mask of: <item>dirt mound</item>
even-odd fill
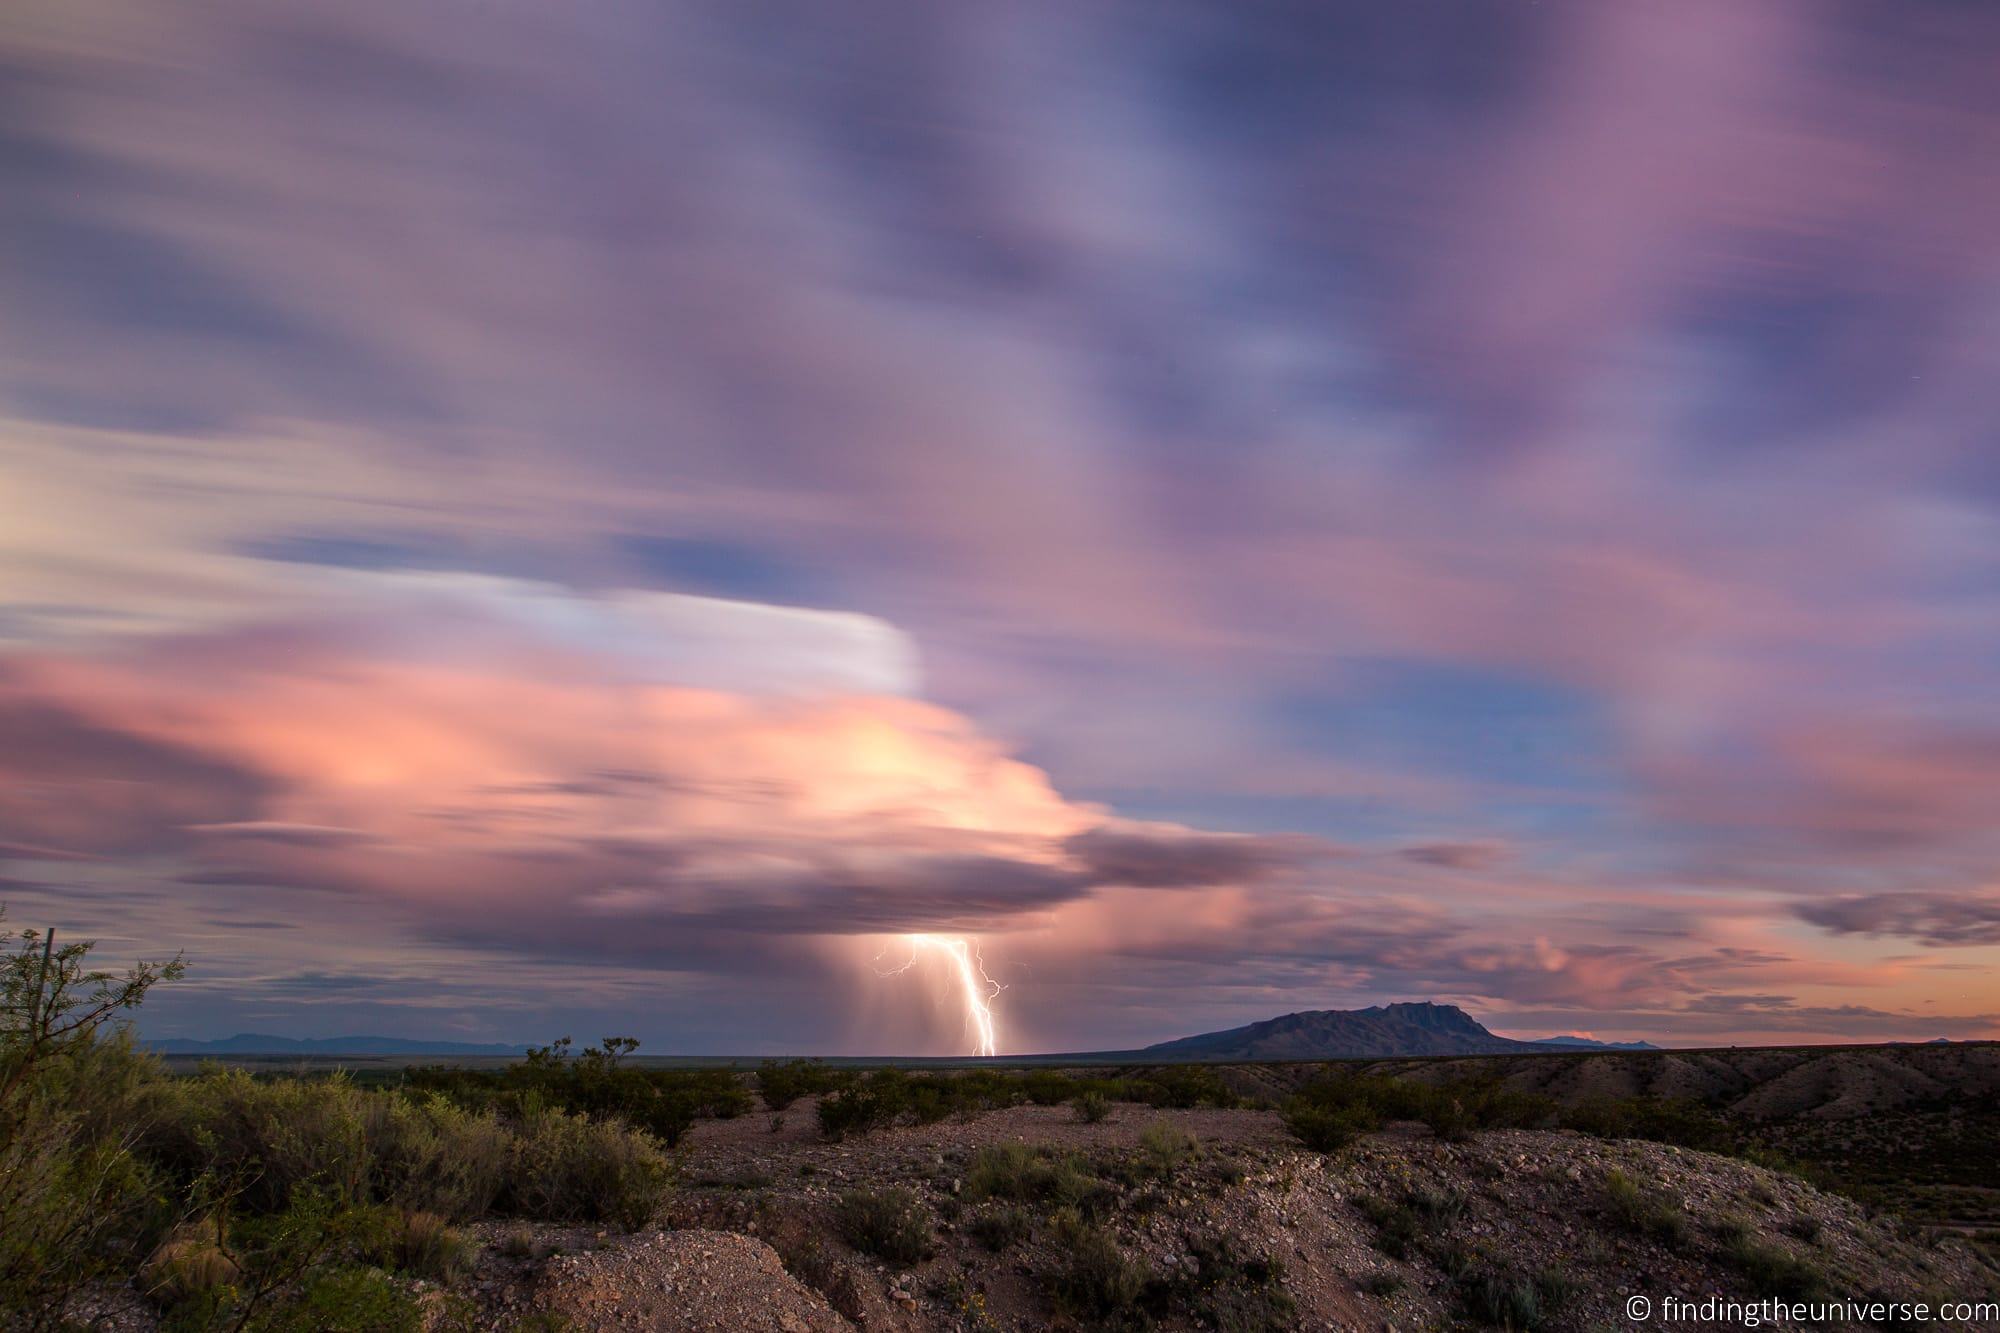
[[[621,1239],[591,1252],[551,1258],[543,1269],[534,1294],[534,1304],[579,1330],[743,1330],[747,1333],[830,1333],[855,1327],[820,1295],[789,1274],[768,1244],[745,1235],[703,1230],[646,1233]]]

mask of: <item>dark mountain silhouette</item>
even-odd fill
[[[523,1046],[361,1035],[314,1039],[302,1039],[263,1034],[240,1033],[226,1038],[207,1040],[176,1038],[141,1041],[144,1046],[160,1054],[187,1055],[401,1055],[519,1056],[525,1052]]]
[[[1303,1059],[1437,1055],[1519,1054],[1550,1050],[1546,1045],[1497,1037],[1456,1006],[1419,1002],[1391,1004],[1353,1011],[1327,1010],[1294,1013],[1228,1030],[1185,1037],[1144,1048],[1144,1054],[1230,1060]]]

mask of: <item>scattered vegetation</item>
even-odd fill
[[[970,1203],[990,1199],[1043,1205],[1052,1209],[1071,1208],[1087,1214],[1096,1212],[1108,1195],[1108,1188],[1080,1155],[1021,1143],[1006,1143],[979,1148],[966,1173],[962,1196]]]
[[[119,1022],[157,984],[181,975],[179,961],[113,974],[88,967],[89,943],[61,944],[27,930],[0,960],[0,1324],[53,1325],[73,1293],[94,1280],[135,1278],[170,1329],[390,1329],[417,1326],[416,1306],[387,1274],[448,1280],[469,1264],[473,1250],[455,1223],[490,1213],[636,1226],[652,1216],[671,1180],[660,1139],[617,1114],[625,1081],[618,1061],[635,1043],[615,1039],[572,1062],[562,1042],[532,1058],[533,1076],[447,1077],[420,1073],[399,1087],[364,1088],[342,1076],[262,1078],[217,1067],[180,1079],[134,1048]],[[729,1099],[710,1096],[703,1107],[720,1113]]]
[[[523,1118],[538,1109],[560,1110],[595,1119],[615,1119],[646,1132],[672,1147],[697,1118],[730,1118],[753,1109],[752,1095],[729,1070],[676,1070],[635,1068],[625,1060],[640,1045],[635,1038],[609,1036],[597,1046],[572,1056],[570,1037],[530,1051],[526,1060],[499,1070],[436,1066],[409,1070],[404,1085],[415,1093],[436,1093],[462,1108],[493,1111],[509,1118]]]
[[[1055,1105],[1088,1098],[1107,1115],[1111,1101],[1129,1101],[1160,1108],[1231,1107],[1241,1103],[1216,1070],[1205,1066],[1168,1066],[1105,1077],[1086,1077],[1053,1070],[1007,1071],[984,1069],[926,1074],[886,1068],[865,1074],[831,1075],[817,1110],[824,1136],[836,1139],[900,1123],[932,1123],[1022,1104]],[[779,1073],[781,1088],[789,1074]]]
[[[1178,1298],[1187,1304],[1200,1326],[1236,1333],[1280,1333],[1298,1326],[1296,1303],[1285,1290],[1283,1265],[1272,1259],[1237,1255],[1222,1238],[1207,1238],[1191,1244],[1192,1270],[1183,1273],[1154,1303],[1166,1303]]]
[[[1742,1145],[1734,1128],[1707,1107],[1690,1099],[1649,1097],[1601,1098],[1589,1099],[1561,1111],[1556,1123],[1563,1128],[1607,1139],[1639,1139],[1722,1153],[1738,1153]]]
[[[1556,1105],[1549,1099],[1506,1089],[1497,1079],[1468,1079],[1439,1084],[1372,1075],[1334,1074],[1310,1083],[1286,1101],[1280,1111],[1289,1130],[1309,1149],[1332,1153],[1391,1121],[1420,1121],[1440,1138],[1456,1141],[1479,1129],[1534,1127],[1551,1119]]]

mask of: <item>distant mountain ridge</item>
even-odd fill
[[[1498,1037],[1457,1006],[1423,1002],[1402,1002],[1350,1011],[1330,1010],[1298,1012],[1236,1028],[1171,1040],[1144,1048],[1144,1054],[1234,1060],[1358,1058],[1440,1055],[1519,1054],[1565,1049],[1655,1049],[1644,1043],[1609,1044],[1578,1037],[1559,1037],[1537,1042]]]
[[[1557,1035],[1531,1041],[1533,1045],[1562,1049],[1621,1051],[1656,1051],[1663,1048],[1647,1041],[1609,1042],[1573,1035]]]
[[[291,1038],[266,1034],[240,1033],[229,1037],[212,1040],[177,1038],[142,1040],[141,1045],[159,1054],[188,1055],[452,1055],[518,1056],[524,1053],[526,1047],[504,1044],[412,1039],[366,1035],[311,1039]]]

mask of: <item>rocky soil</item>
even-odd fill
[[[659,1228],[631,1236],[538,1232],[536,1246],[564,1251],[522,1259],[490,1247],[474,1285],[490,1326],[504,1329],[531,1310],[551,1311],[581,1328],[974,1330],[1117,1327],[1366,1330],[1530,1327],[1560,1331],[1624,1328],[1627,1297],[1785,1294],[1926,1299],[1993,1297],[1997,1275],[1958,1237],[1924,1233],[1783,1174],[1740,1161],[1658,1145],[1546,1132],[1498,1131],[1447,1144],[1415,1126],[1395,1126],[1330,1159],[1299,1150],[1270,1111],[1162,1111],[1121,1104],[1104,1124],[1079,1124],[1068,1107],[1017,1107],[964,1122],[892,1129],[837,1144],[821,1140],[808,1102],[774,1122],[768,1114],[700,1124],[688,1138],[683,1179]],[[1097,1192],[1065,1220],[1060,1201],[973,1198],[978,1151],[1012,1142],[1077,1167]],[[902,1263],[856,1250],[839,1221],[844,1196],[908,1189],[929,1232],[929,1256]],[[1109,1239],[1130,1282],[1106,1304],[1077,1275],[1088,1234]],[[1163,1160],[1164,1124],[1197,1145],[1180,1161]]]
[[[1071,1107],[1018,1106],[973,1118],[825,1141],[808,1098],[785,1112],[699,1122],[682,1143],[680,1181],[652,1225],[633,1233],[493,1221],[470,1228],[479,1250],[471,1271],[444,1290],[418,1282],[437,1314],[435,1330],[742,1330],[811,1333],[842,1329],[991,1331],[1106,1328],[1387,1331],[1514,1328],[1566,1333],[1681,1326],[1625,1319],[1627,1298],[1782,1297],[1996,1300],[2000,1276],[1962,1235],[1917,1226],[1747,1161],[1652,1144],[1542,1131],[1492,1131],[1445,1143],[1418,1125],[1394,1125],[1329,1158],[1302,1150],[1271,1111],[1112,1106],[1108,1120],[1082,1124]],[[74,1312],[89,1326],[140,1331],[156,1327],[150,1308],[125,1291],[97,1293]],[[899,1199],[911,1224],[891,1253],[854,1229],[855,1202]],[[1013,1192],[993,1188],[995,1151],[1032,1165]]]

